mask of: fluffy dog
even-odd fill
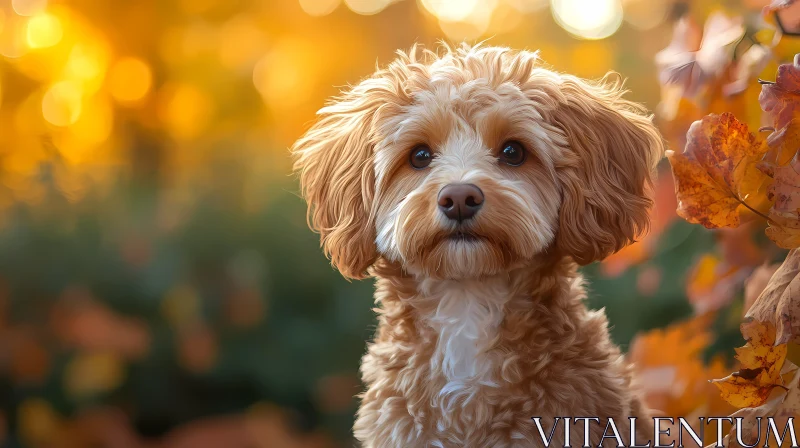
[[[544,68],[534,52],[466,45],[436,53],[415,47],[320,109],[318,120],[292,148],[311,227],[321,233],[321,245],[334,266],[347,278],[375,277],[378,330],[363,359],[361,371],[365,386],[353,432],[365,447],[541,447],[541,437],[531,417],[539,416],[548,435],[556,417],[601,417],[601,422],[588,431],[594,447],[601,441],[606,419],[612,417],[627,441],[629,417],[649,417],[633,386],[629,367],[609,338],[605,313],[584,307],[585,290],[576,266],[601,259],[633,241],[647,226],[653,173],[664,143],[642,106],[624,99],[621,82],[590,82]],[[572,444],[583,445],[583,425],[554,430],[553,446],[563,446],[567,430]],[[637,443],[653,438],[649,429]]]

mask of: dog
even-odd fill
[[[364,447],[542,447],[542,434],[531,418],[538,417],[553,446],[582,445],[585,435],[594,447],[601,443],[617,446],[602,438],[607,419],[613,419],[627,441],[629,416],[650,420],[625,359],[610,339],[604,311],[590,311],[583,303],[586,293],[577,266],[599,260],[621,249],[647,230],[655,168],[664,151],[664,142],[643,106],[622,98],[626,92],[618,76],[592,82],[548,69],[534,52],[467,44],[430,51],[417,46],[335,98],[318,112],[318,121],[291,147],[311,228],[321,233],[321,248],[346,279],[375,278],[378,327],[360,366],[365,389],[354,425],[354,435]],[[600,417],[596,430],[579,425],[550,433],[557,417]],[[643,441],[654,434],[643,428]]]

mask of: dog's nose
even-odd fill
[[[440,190],[438,197],[438,206],[445,216],[451,220],[456,220],[459,222],[472,218],[482,206],[484,202],[484,196],[482,191],[476,185],[470,184],[449,184]]]

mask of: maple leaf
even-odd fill
[[[719,12],[715,12],[707,19],[701,35],[698,25],[687,15],[676,22],[673,32],[673,38],[669,46],[656,54],[655,60],[660,73],[660,80],[663,85],[677,84],[682,86],[684,95],[693,96],[710,80],[719,77],[732,62],[734,45],[741,39],[745,31],[741,18],[730,18]]]
[[[687,134],[687,144],[683,153],[666,152],[675,176],[678,204],[678,215],[690,222],[701,224],[708,228],[737,227],[740,222],[740,214],[743,209],[753,209],[744,201],[763,193],[764,187],[770,179],[757,168],[757,163],[768,148],[765,141],[759,139],[749,132],[746,124],[739,122],[730,112],[719,115],[711,114],[692,124]]]
[[[747,313],[745,318],[772,323],[776,329],[776,343],[800,343],[800,276],[800,248],[790,251],[783,263],[770,280],[766,287]]]
[[[792,378],[789,382],[785,393],[776,396],[760,406],[744,408],[731,415],[734,419],[734,424],[724,441],[723,446],[740,446],[731,444],[736,441],[737,431],[741,433],[741,440],[745,445],[754,446],[761,440],[767,441],[767,427],[766,422],[758,422],[758,418],[772,417],[776,427],[780,429],[785,427],[788,417],[797,417],[800,413],[800,371],[794,366],[795,371]],[[741,429],[737,429],[737,425],[741,425]]]
[[[742,324],[740,329],[747,342],[745,346],[736,349],[736,358],[741,362],[741,369],[722,379],[711,381],[720,389],[722,398],[734,406],[741,408],[759,406],[766,402],[773,388],[781,385],[781,371],[787,352],[786,344],[775,345],[776,331],[774,325],[769,322],[762,322],[748,317]]]

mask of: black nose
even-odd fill
[[[442,188],[438,196],[438,204],[439,208],[447,218],[460,222],[472,218],[482,206],[484,202],[484,196],[480,188],[472,184],[450,184]]]

